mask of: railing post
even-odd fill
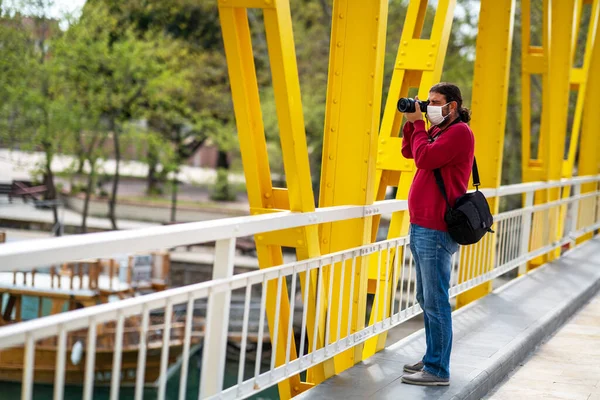
[[[229,317],[231,290],[219,293],[211,292],[208,299],[208,303],[202,361],[200,388],[200,400],[222,392],[223,385]],[[213,280],[227,278],[233,276],[235,248],[235,238],[217,240],[215,250],[215,260],[213,268]]]
[[[570,235],[578,230],[578,226],[579,206],[581,199],[573,200],[569,214],[571,221],[569,229],[566,236],[570,236]],[[581,195],[581,183],[575,183],[573,189],[573,196],[574,198]],[[576,237],[571,237],[570,247],[573,248],[576,244]]]
[[[529,249],[533,212],[527,209],[533,206],[534,202],[534,191],[528,191],[525,195],[524,207],[526,210],[523,214],[521,228],[522,233],[519,253],[520,257],[524,256],[528,253]],[[523,262],[519,267],[518,271],[519,275],[523,275],[527,272],[526,263],[527,262]]]

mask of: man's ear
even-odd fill
[[[452,101],[451,104],[452,105],[454,106],[452,110],[459,112],[458,111],[458,105],[457,101]]]

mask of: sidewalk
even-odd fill
[[[584,307],[564,326],[529,358],[510,374],[507,380],[499,385],[487,398],[495,400],[530,399],[538,398],[553,399],[600,400],[600,295],[598,295]]]
[[[49,209],[37,209],[30,203],[23,203],[18,200],[11,204],[3,201],[5,199],[0,199],[0,219],[45,223],[50,224],[54,224],[53,212]],[[59,208],[59,218],[66,227],[68,225],[80,227],[82,223],[82,215],[70,210],[63,208]],[[103,230],[112,230],[110,220],[106,218],[98,218],[89,216],[86,221],[88,228]],[[159,224],[127,220],[117,220],[117,225],[120,230],[141,228],[161,225]]]

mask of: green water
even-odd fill
[[[185,400],[197,400],[198,396],[200,372],[198,366],[198,357],[193,355],[190,359],[189,370]],[[21,395],[21,384],[0,382],[0,399],[19,399]],[[50,385],[34,385],[33,400],[53,400],[53,387]],[[173,375],[167,384],[166,399],[171,400],[177,400],[179,395],[179,387],[180,375],[178,373]],[[225,378],[225,383],[226,387],[233,385],[237,380],[237,363],[229,363],[226,365]],[[82,398],[83,394],[83,387],[77,386],[66,386],[64,392],[64,400],[78,400]],[[275,386],[251,397],[251,399],[262,400],[272,400],[279,399],[277,387]],[[100,387],[94,389],[94,400],[108,400],[110,396],[110,387]],[[121,388],[119,392],[119,399],[133,399],[134,395],[134,388]],[[152,388],[145,388],[143,398],[147,400],[153,400],[157,399],[157,390]],[[254,365],[247,365],[247,370],[253,370]]]

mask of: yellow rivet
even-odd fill
[[[404,46],[407,46],[408,44],[407,40],[406,42],[405,40],[403,43]]]
[[[372,106],[372,101],[369,101],[368,105],[369,103],[369,106]]]
[[[295,392],[299,391],[299,387],[298,386],[294,386],[294,391],[297,391]]]
[[[337,98],[336,100],[335,98],[333,101],[334,104],[337,104],[338,102]]]
[[[334,132],[336,131],[336,128],[335,127],[331,127],[331,131]]]
[[[339,16],[340,19],[343,19],[344,17],[343,13],[340,13]]]
[[[329,155],[329,160],[333,160],[334,158],[334,156],[333,155]]]
[[[340,71],[339,70],[335,72],[335,75],[338,76],[340,75]]]
[[[327,187],[330,188],[332,187],[332,183],[330,182],[331,183],[327,183]]]
[[[400,54],[402,55],[400,56],[404,56],[406,54],[403,50]]]
[[[377,45],[376,47],[376,44],[374,44],[372,45],[373,49],[376,49]]]
[[[431,63],[429,62],[428,61],[427,66],[431,66]]]
[[[374,18],[376,19],[374,20],[379,21],[379,17],[378,16]]]
[[[437,45],[435,43],[432,43],[431,47],[433,48]]]
[[[327,244],[328,243],[328,239],[323,239],[323,243]]]
[[[366,159],[365,158],[364,163],[368,163],[368,159]]]
[[[367,130],[366,133],[368,135],[370,135],[370,130]]]
[[[429,57],[433,57],[433,53],[429,53]]]
[[[342,46],[342,42],[337,42],[337,47],[341,47]]]
[[[404,65],[403,64],[403,62],[401,61],[397,64],[400,66]]]
[[[371,77],[374,77],[375,74],[373,73],[371,73]]]
[[[270,205],[269,203],[267,206],[268,209],[271,209],[272,207],[271,203]]]
[[[385,144],[386,142],[385,138],[384,140],[381,141],[382,144]]]
[[[265,198],[270,198],[271,197],[271,193],[265,193]]]
[[[297,243],[299,245],[303,245],[303,241],[302,240],[298,240]]]

